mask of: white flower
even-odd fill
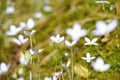
[[[44,49],[41,49],[35,50],[31,48],[30,49],[29,51],[31,55],[42,52]]]
[[[31,32],[25,31],[24,30],[24,34],[29,35],[27,36],[31,36],[36,33],[36,30],[33,29]]]
[[[20,45],[28,41],[28,38],[24,38],[23,35],[20,34],[18,37],[18,39],[13,39],[13,43],[14,42],[19,45]]]
[[[42,16],[43,16],[41,12],[38,12],[34,14],[35,18],[42,18]]]
[[[95,38],[90,41],[90,39],[86,37],[85,38],[86,43],[83,45],[98,45],[98,43],[96,43],[97,39],[98,38]]]
[[[20,22],[20,26],[18,27],[21,27],[23,29],[28,25],[24,22]]]
[[[117,26],[118,22],[118,20],[114,19],[116,20],[112,20],[109,24],[104,23],[106,22],[101,21],[97,21],[96,24],[96,28],[97,29],[93,30],[93,33],[92,31],[93,35],[99,36],[103,36],[104,35],[108,32],[112,32]]]
[[[62,72],[57,72],[53,74],[53,80],[57,80],[60,75],[61,77]]]
[[[29,60],[27,59],[23,53],[20,55],[20,56],[19,60],[21,64],[26,65],[30,64],[29,63]]]
[[[88,63],[93,59],[95,59],[95,57],[90,57],[90,53],[88,52],[87,51],[86,57],[82,57],[82,59],[87,61]]]
[[[12,73],[12,78],[16,79],[17,78],[17,74],[15,72],[13,75]]]
[[[110,2],[109,1],[101,0],[97,0],[96,3],[108,4],[110,4]]]
[[[20,75],[24,74],[24,69],[22,68],[21,67],[18,71],[19,76]]]
[[[50,6],[45,6],[44,5],[43,10],[47,12],[51,12],[52,11],[52,7]]]
[[[100,58],[97,58],[95,62],[92,62],[92,66],[95,71],[97,71],[104,72],[110,68],[110,64],[104,64],[104,60],[103,59],[99,57]]]
[[[14,36],[15,35],[19,33],[17,32],[19,32],[23,29],[20,27],[16,27],[15,25],[11,25],[10,28],[10,30],[6,32],[6,35],[10,36]]]
[[[70,42],[66,40],[65,42],[66,46],[70,46],[70,47],[76,44],[78,42],[75,40],[70,43]]]
[[[10,66],[11,65],[8,65],[3,62],[1,63],[0,64],[0,75],[3,74],[8,71],[8,70]]]
[[[45,77],[44,80],[52,80],[52,78],[50,77]]]
[[[65,68],[70,66],[71,62],[69,59],[68,62],[66,64],[62,64],[63,68],[64,66]]]
[[[81,38],[79,37],[83,37],[83,36],[87,35],[87,30],[83,29],[81,29],[81,25],[78,23],[76,23],[74,24],[72,29],[70,28],[67,29],[66,32],[72,39],[73,40],[77,40],[77,41]]]
[[[11,14],[12,13],[15,11],[14,6],[8,6],[6,9],[5,13],[7,14]]]
[[[57,43],[61,43],[64,39],[64,37],[60,37],[60,35],[58,33],[55,38],[55,36],[51,36],[50,39],[51,41]]]
[[[25,78],[21,77],[16,80],[25,80],[23,79]]]
[[[33,19],[31,18],[30,17],[27,21],[27,23],[23,22],[20,23],[20,27],[26,30],[32,29],[35,25],[35,23]]]

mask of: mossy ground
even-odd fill
[[[43,4],[44,6],[43,0],[11,0],[16,3],[15,4],[15,12],[12,14],[8,14],[8,15],[3,12],[5,10],[6,6],[6,0],[0,0],[0,62],[2,62],[11,63],[10,70],[5,75],[1,75],[1,80],[12,80],[11,75],[12,74],[21,66],[18,62],[18,58],[17,55],[23,47],[21,47],[10,41],[11,37],[6,36],[6,32],[11,24],[18,26],[21,21],[25,21],[26,22],[29,17],[33,18],[36,22],[34,29],[38,30],[37,31],[34,36],[33,38],[33,42],[34,46],[36,49],[40,48],[44,48],[44,51],[39,55],[40,57],[40,61],[38,65],[37,67],[34,61],[33,65],[30,65],[26,68],[25,75],[24,74],[25,80],[29,80],[29,70],[30,70],[34,73],[32,74],[41,73],[42,80],[43,80],[43,77],[52,75],[56,64],[56,61],[60,61],[58,60],[60,59],[55,57],[59,56],[56,51],[56,47],[55,44],[51,43],[50,38],[51,35],[54,35],[58,33],[66,37],[66,39],[71,39],[65,34],[66,29],[72,27],[75,21],[81,24],[83,28],[87,29],[90,33],[86,36],[91,39],[95,37],[91,33],[92,30],[95,29],[95,22],[98,20],[102,20],[106,21],[106,22],[115,18],[120,19],[120,4],[119,0],[110,0],[110,4],[97,4],[96,5],[95,0],[50,0],[50,4],[53,8],[52,12],[47,12],[43,11]],[[78,51],[75,57],[74,63],[76,64],[80,64],[85,67],[87,68],[86,62],[81,59],[82,56],[85,56],[86,52],[90,52],[93,55],[97,57],[101,56],[105,61],[107,63],[111,64],[111,68],[107,71],[103,73],[97,72],[93,70],[91,66],[90,65],[90,70],[91,74],[89,78],[91,79],[89,80],[119,80],[120,78],[120,31],[120,23],[119,23],[117,28],[112,32],[110,33],[110,37],[108,41],[103,43],[101,40],[104,37],[97,37],[99,46],[95,47],[91,46],[90,47],[86,47],[83,45],[85,41],[84,42],[84,38],[80,38],[79,42],[77,44],[74,48],[78,48]],[[70,53],[70,50],[63,45],[65,45],[64,43],[60,45],[61,47],[61,51],[60,51],[62,58],[64,64],[67,60],[68,59],[64,57],[64,53],[66,52]],[[42,12],[44,17],[40,19],[37,19],[33,16],[35,12]],[[27,50],[30,48],[29,43],[25,43],[24,46],[25,50]],[[75,75],[77,80],[87,80],[78,75]],[[112,4],[115,8],[111,11],[109,9],[109,8]],[[23,31],[19,33],[23,34]],[[103,9],[103,5],[104,7],[106,9]],[[59,67],[58,65],[58,71],[59,69],[60,65]],[[73,9],[70,8],[72,7]]]

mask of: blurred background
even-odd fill
[[[24,77],[24,80],[29,80],[29,72],[32,71],[34,77],[35,75],[34,74],[40,73],[41,79],[36,79],[33,77],[33,80],[44,80],[45,77],[51,77],[53,73],[55,67],[56,57],[56,50],[55,45],[51,43],[50,38],[50,36],[54,35],[59,34],[66,37],[66,39],[71,40],[69,36],[65,33],[67,28],[72,28],[72,27],[76,22],[80,24],[81,24],[82,28],[87,29],[90,34],[86,36],[90,38],[94,38],[94,37],[91,33],[95,28],[95,24],[97,20],[102,20],[106,22],[110,22],[111,20],[116,19],[117,19],[119,23],[120,15],[120,0],[105,0],[103,1],[108,1],[110,3],[97,3],[97,1],[102,1],[100,0],[0,0],[0,63],[3,62],[10,64],[10,68],[7,73],[0,75],[0,80],[19,80],[17,78],[21,77]],[[73,48],[78,48],[77,56],[75,60],[75,64],[76,63],[82,64],[87,70],[87,66],[86,62],[82,61],[81,60],[81,56],[84,56],[87,51],[91,51],[92,55],[98,56],[102,56],[102,57],[106,62],[111,64],[112,65],[111,69],[104,73],[93,72],[95,71],[90,66],[91,72],[90,80],[119,80],[120,78],[120,31],[120,24],[118,24],[118,26],[110,35],[109,41],[101,43],[101,39],[104,37],[98,36],[96,37],[99,39],[98,43],[100,44],[99,47],[92,48],[90,47],[87,48],[83,46],[84,42],[84,38],[81,38],[78,42],[78,44]],[[15,35],[10,36],[5,33],[9,30],[10,30],[10,25],[14,25],[17,27],[21,26],[21,22],[23,22],[27,23],[30,18],[34,21],[34,27],[27,31],[31,31],[33,29],[37,30],[33,37],[33,46],[35,49],[44,48],[43,52],[39,54],[40,58],[39,63],[37,63],[38,67],[36,67],[35,62],[33,65],[25,66],[21,65],[19,62],[20,54],[22,51],[26,52],[28,51],[30,47],[30,43],[29,41],[21,46],[13,42],[13,39],[18,37],[19,33],[24,35],[24,37],[29,37],[24,34],[24,30]],[[70,53],[70,50],[62,44],[61,52],[63,55],[66,51]],[[78,76],[74,79],[76,80],[86,80],[86,77],[77,74],[74,76]],[[25,73],[21,75],[18,75],[17,71],[18,72],[21,67]],[[18,77],[14,79],[12,75],[17,74],[17,76]],[[63,58],[63,62],[65,62],[68,60],[62,56]],[[69,80],[66,76],[65,80]],[[101,54],[96,54],[96,53],[100,53]],[[59,71],[59,67],[58,65],[58,69]],[[59,61],[59,59],[56,60]]]

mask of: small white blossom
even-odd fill
[[[88,32],[86,31],[88,30],[82,29],[81,30],[81,25],[79,23],[75,23],[73,26],[73,28],[68,28],[66,31],[66,32],[72,39],[73,40],[77,40],[77,42],[80,38],[81,37],[85,36],[85,34],[86,36]]]
[[[0,62],[0,75],[1,75],[7,72],[10,66],[10,65],[5,64],[3,61],[1,64]]]
[[[44,5],[43,10],[47,12],[51,12],[52,11],[52,7],[50,6],[45,6]]]
[[[21,27],[23,29],[28,25],[24,22],[20,22],[20,26],[18,27]]]
[[[106,4],[110,4],[110,2],[105,0],[97,0],[96,3]]]
[[[36,30],[33,29],[31,32],[25,31],[24,32],[25,35],[31,36],[36,33]]]
[[[104,60],[103,59],[99,57],[100,58],[97,58],[95,62],[92,62],[92,66],[95,71],[104,72],[110,68],[110,64],[104,64]]]
[[[62,66],[66,68],[70,66],[71,62],[69,59],[68,62],[66,64],[62,64]]]
[[[24,65],[28,65],[29,63],[29,61],[25,56],[23,53],[20,55],[19,62]]]
[[[52,80],[52,78],[50,77],[45,77],[44,80]]]
[[[18,39],[13,39],[13,43],[14,42],[19,45],[20,45],[28,41],[28,38],[24,38],[23,35],[20,34],[18,37]]]
[[[70,55],[67,53],[63,54],[67,57]]]
[[[20,75],[24,74],[24,69],[22,68],[21,67],[18,71],[19,76]]]
[[[15,72],[12,76],[12,78],[16,79],[17,78],[17,74]]]
[[[98,45],[98,43],[96,43],[97,39],[98,38],[95,38],[90,41],[90,39],[86,37],[85,38],[86,43],[83,45]]]
[[[35,23],[33,19],[31,18],[30,17],[27,21],[27,23],[23,22],[20,23],[20,27],[26,30],[28,30],[32,29],[35,25]]]
[[[42,16],[43,16],[41,12],[38,12],[34,14],[35,18],[42,18]]]
[[[57,80],[60,75],[61,77],[62,72],[57,72],[53,74],[53,80]]]
[[[22,29],[21,27],[16,27],[15,25],[11,25],[10,28],[10,30],[6,32],[6,35],[10,36],[14,36],[19,33]]]
[[[70,42],[66,40],[65,42],[66,46],[70,46],[71,47],[77,43],[77,41],[75,40],[70,43]]]
[[[82,59],[87,61],[88,63],[93,59],[95,59],[95,57],[90,57],[90,53],[88,52],[87,51],[86,57],[82,57]]]
[[[106,22],[101,21],[97,21],[96,24],[96,28],[97,29],[93,30],[93,33],[92,31],[93,35],[98,36],[102,36],[106,34],[108,32],[112,32],[117,26],[118,22],[119,21],[115,19],[113,20],[108,24],[104,23]]]
[[[16,80],[25,80],[23,79],[25,78],[21,77]]]
[[[60,37],[60,35],[58,34],[55,36],[51,36],[50,39],[51,41],[57,43],[61,43],[64,39],[64,37]]]
[[[42,52],[44,49],[41,49],[35,50],[31,48],[30,49],[29,51],[31,55],[35,55],[34,54]]]
[[[15,10],[14,6],[8,6],[6,9],[5,13],[8,14],[10,14],[14,12]]]

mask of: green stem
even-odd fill
[[[71,68],[71,72],[72,76],[71,75],[72,79],[73,80],[74,80],[74,58],[72,48],[71,49],[71,64],[72,64]]]
[[[89,62],[88,65],[88,75],[87,80],[89,80]]]
[[[29,36],[30,40],[30,44],[31,48],[33,47],[32,40],[32,36],[31,35]]]
[[[69,68],[67,66],[68,76],[69,74],[68,78],[69,76],[69,80],[71,79],[71,76]]]
[[[30,80],[32,80],[32,72],[30,70]]]

